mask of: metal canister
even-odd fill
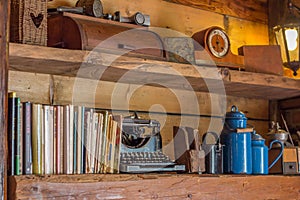
[[[225,125],[221,134],[220,139],[221,144],[224,145],[223,150],[223,167],[224,173],[243,174],[252,174],[252,157],[251,136],[251,132],[245,132],[241,131],[237,132],[237,128],[238,129],[246,128],[247,124],[247,119],[243,113],[239,112],[237,106],[232,106],[231,112],[226,113]]]
[[[217,133],[213,132],[208,132],[204,134],[202,138],[203,143],[202,144],[202,148],[205,152],[205,165],[206,173],[213,174],[222,174],[223,172],[223,147],[220,143],[219,140],[219,136]],[[207,139],[206,141],[208,135],[212,135],[214,138],[214,142],[210,144],[207,143]]]

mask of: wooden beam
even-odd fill
[[[227,95],[252,98],[271,99],[283,99],[300,96],[300,82],[296,80],[286,78],[282,76],[223,69],[219,69],[215,67],[194,66],[189,64],[184,64],[155,60],[143,57],[122,56],[106,52],[70,50],[66,49],[60,49],[38,46],[15,44],[10,44],[10,69],[20,71],[79,77],[106,81],[148,85],[163,87],[206,92],[224,94],[224,88]]]
[[[70,198],[87,199],[197,199],[201,200],[212,199],[300,199],[300,194],[297,187],[300,183],[299,176],[255,176],[233,175],[207,175],[185,174],[175,175],[177,174],[147,174],[133,175],[121,174],[107,175],[103,174],[99,175],[83,174],[85,175],[63,175],[41,176],[18,176],[10,177],[10,183],[14,189],[12,192],[12,199],[28,199],[32,198],[37,199],[53,199],[57,198],[70,199]]]
[[[10,4],[10,0],[1,0],[0,3],[0,199],[6,199],[7,197],[6,191],[7,191],[7,151],[7,100],[8,66],[8,54],[9,28]]]
[[[179,4],[196,8],[222,14],[231,16],[239,18],[266,24],[267,22],[267,0],[250,0],[245,3],[244,1],[240,0],[216,0],[212,1],[202,0],[165,0],[165,1]]]
[[[282,110],[295,109],[300,108],[300,97],[294,97],[296,98],[292,98],[279,101],[279,108]]]

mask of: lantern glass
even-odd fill
[[[300,50],[299,46],[300,42],[299,36],[300,30],[299,26],[278,26],[274,28],[277,44],[280,45],[282,58],[284,66],[285,66],[291,69],[296,73],[296,72],[299,67],[300,61],[299,56]]]
[[[295,61],[299,60],[299,49],[298,45],[299,43],[298,30],[295,28],[280,28],[276,31],[275,32],[276,36],[277,44],[280,45],[282,56],[283,62],[285,63],[291,61]]]

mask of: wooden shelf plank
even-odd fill
[[[278,99],[283,99],[300,96],[300,81],[281,76],[240,71],[224,69],[220,69],[213,67],[194,66],[190,64],[185,64],[155,60],[135,55],[120,56],[120,52],[108,53],[104,50],[87,51],[60,49],[38,46],[10,43],[10,69],[13,70],[60,75],[73,76],[115,82],[120,82],[145,85],[144,84],[162,87],[209,92],[224,94],[224,88],[227,95],[255,98],[269,99],[273,100]]]
[[[9,186],[12,199],[45,198],[62,198],[66,199],[74,197],[78,198],[99,199],[189,199],[300,199],[300,194],[297,187],[300,183],[300,176],[265,175],[261,176],[231,175],[207,175],[185,174],[112,174],[84,174],[82,175],[65,175],[25,176],[17,176],[9,177]]]

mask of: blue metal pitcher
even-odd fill
[[[279,160],[283,153],[283,149],[284,147],[282,143],[278,140],[274,140],[270,143],[270,147],[268,148],[265,144],[265,139],[260,136],[262,135],[257,134],[254,132],[253,131],[252,138],[252,173],[255,174],[268,174],[268,169],[269,169]],[[281,147],[281,150],[279,154],[275,160],[268,166],[268,150],[269,150],[273,147],[271,146],[275,143],[279,143]]]
[[[224,145],[223,152],[223,169],[224,173],[243,174],[252,174],[252,159],[251,138],[251,132],[244,132],[240,133],[234,132],[231,132],[227,133],[222,133],[221,136],[221,144]]]
[[[224,127],[220,137],[222,146],[224,144],[223,159],[223,169],[224,173],[243,174],[252,174],[252,157],[251,136],[251,132],[237,132],[236,129],[246,128],[247,123],[247,119],[243,113],[239,112],[237,106],[232,106],[231,111],[226,113],[226,115]]]

